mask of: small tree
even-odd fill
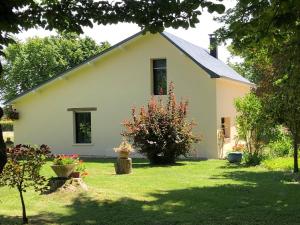
[[[272,123],[265,113],[263,111],[262,103],[256,95],[251,93],[244,97],[240,98],[235,101],[235,106],[238,114],[236,119],[237,125],[237,130],[239,139],[245,140],[246,150],[246,163],[254,165],[259,164],[262,157],[262,150],[264,146],[268,143],[275,129],[272,125]]]
[[[46,179],[40,173],[41,168],[46,162],[47,157],[50,153],[49,147],[45,145],[42,145],[38,148],[27,145],[18,145],[15,147],[7,150],[8,152],[8,160],[1,175],[0,180],[0,185],[6,185],[12,188],[17,188],[19,193],[22,206],[23,224],[28,224],[28,219],[26,213],[25,200],[24,202],[23,194],[29,187],[33,187],[37,191],[41,191],[45,190],[45,185]]]
[[[168,100],[167,105],[163,104],[162,98],[158,98],[152,97],[148,104],[147,110],[142,106],[139,113],[137,113],[135,108],[132,109],[132,120],[123,122],[126,129],[122,134],[123,136],[127,137],[133,141],[133,145],[138,148],[138,151],[149,159],[151,164],[170,164],[175,163],[175,160],[181,155],[186,156],[191,150],[192,144],[200,141],[200,139],[193,134],[192,130],[195,124],[187,121],[187,112],[188,102],[181,101],[177,104],[174,92],[174,87],[173,83],[170,83],[169,88]]]

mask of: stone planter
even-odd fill
[[[116,163],[115,164],[115,168],[116,174],[128,174],[132,173],[132,159],[130,158],[118,158]]]
[[[228,152],[227,158],[230,163],[240,163],[242,159],[242,155],[244,155],[240,152],[230,152],[229,154]]]
[[[70,176],[70,177],[75,178],[80,178],[80,172],[74,171],[76,172],[72,172]]]
[[[70,164],[66,165],[52,165],[51,167],[57,176],[57,177],[62,178],[68,178],[74,170],[76,166],[76,164]]]

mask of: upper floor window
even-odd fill
[[[152,60],[153,78],[153,94],[156,95],[166,95],[167,93],[167,64],[166,59],[154,59]]]
[[[75,120],[75,143],[78,144],[88,144],[92,143],[91,136],[91,112],[74,112]]]

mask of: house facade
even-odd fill
[[[217,158],[222,157],[218,145],[218,131],[222,129],[225,133],[225,150],[232,147],[236,133],[235,122],[236,112],[233,105],[234,99],[244,96],[253,87],[251,83],[225,64],[212,56],[205,50],[173,35],[164,32],[160,34],[145,34],[139,33],[119,43],[102,53],[32,89],[7,102],[20,113],[20,118],[14,122],[15,143],[44,144],[49,145],[54,153],[69,154],[75,153],[86,156],[110,157],[115,155],[113,148],[119,145],[122,138],[120,134],[123,128],[122,122],[131,117],[131,107],[146,105],[151,96],[159,93],[158,89],[165,89],[168,83],[172,81],[175,85],[175,93],[178,98],[184,98],[189,100],[189,118],[193,120],[198,124],[194,132],[202,135],[202,142],[194,146],[193,156],[200,158]]]

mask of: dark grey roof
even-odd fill
[[[220,60],[213,57],[204,49],[187,41],[169,33],[164,32],[160,34],[164,37],[185,54],[199,66],[203,69],[213,78],[225,77],[230,79],[249,84],[253,84],[250,81],[240,75],[230,67],[224,63]],[[129,37],[96,55],[91,57],[85,61],[71,68],[70,68],[63,72],[54,76],[42,83],[30,89],[7,101],[3,104],[9,104],[15,100],[43,86],[48,83],[57,79],[80,67],[85,64],[97,59],[103,55],[118,47],[127,42],[143,34],[143,31],[141,31]]]
[[[163,31],[162,35],[171,42],[178,48],[194,61],[197,64],[208,73],[213,78],[223,77],[242,82],[250,84],[252,84],[250,81],[243,77],[234,70],[229,66],[220,60],[212,56],[204,49],[187,41],[169,33]]]

